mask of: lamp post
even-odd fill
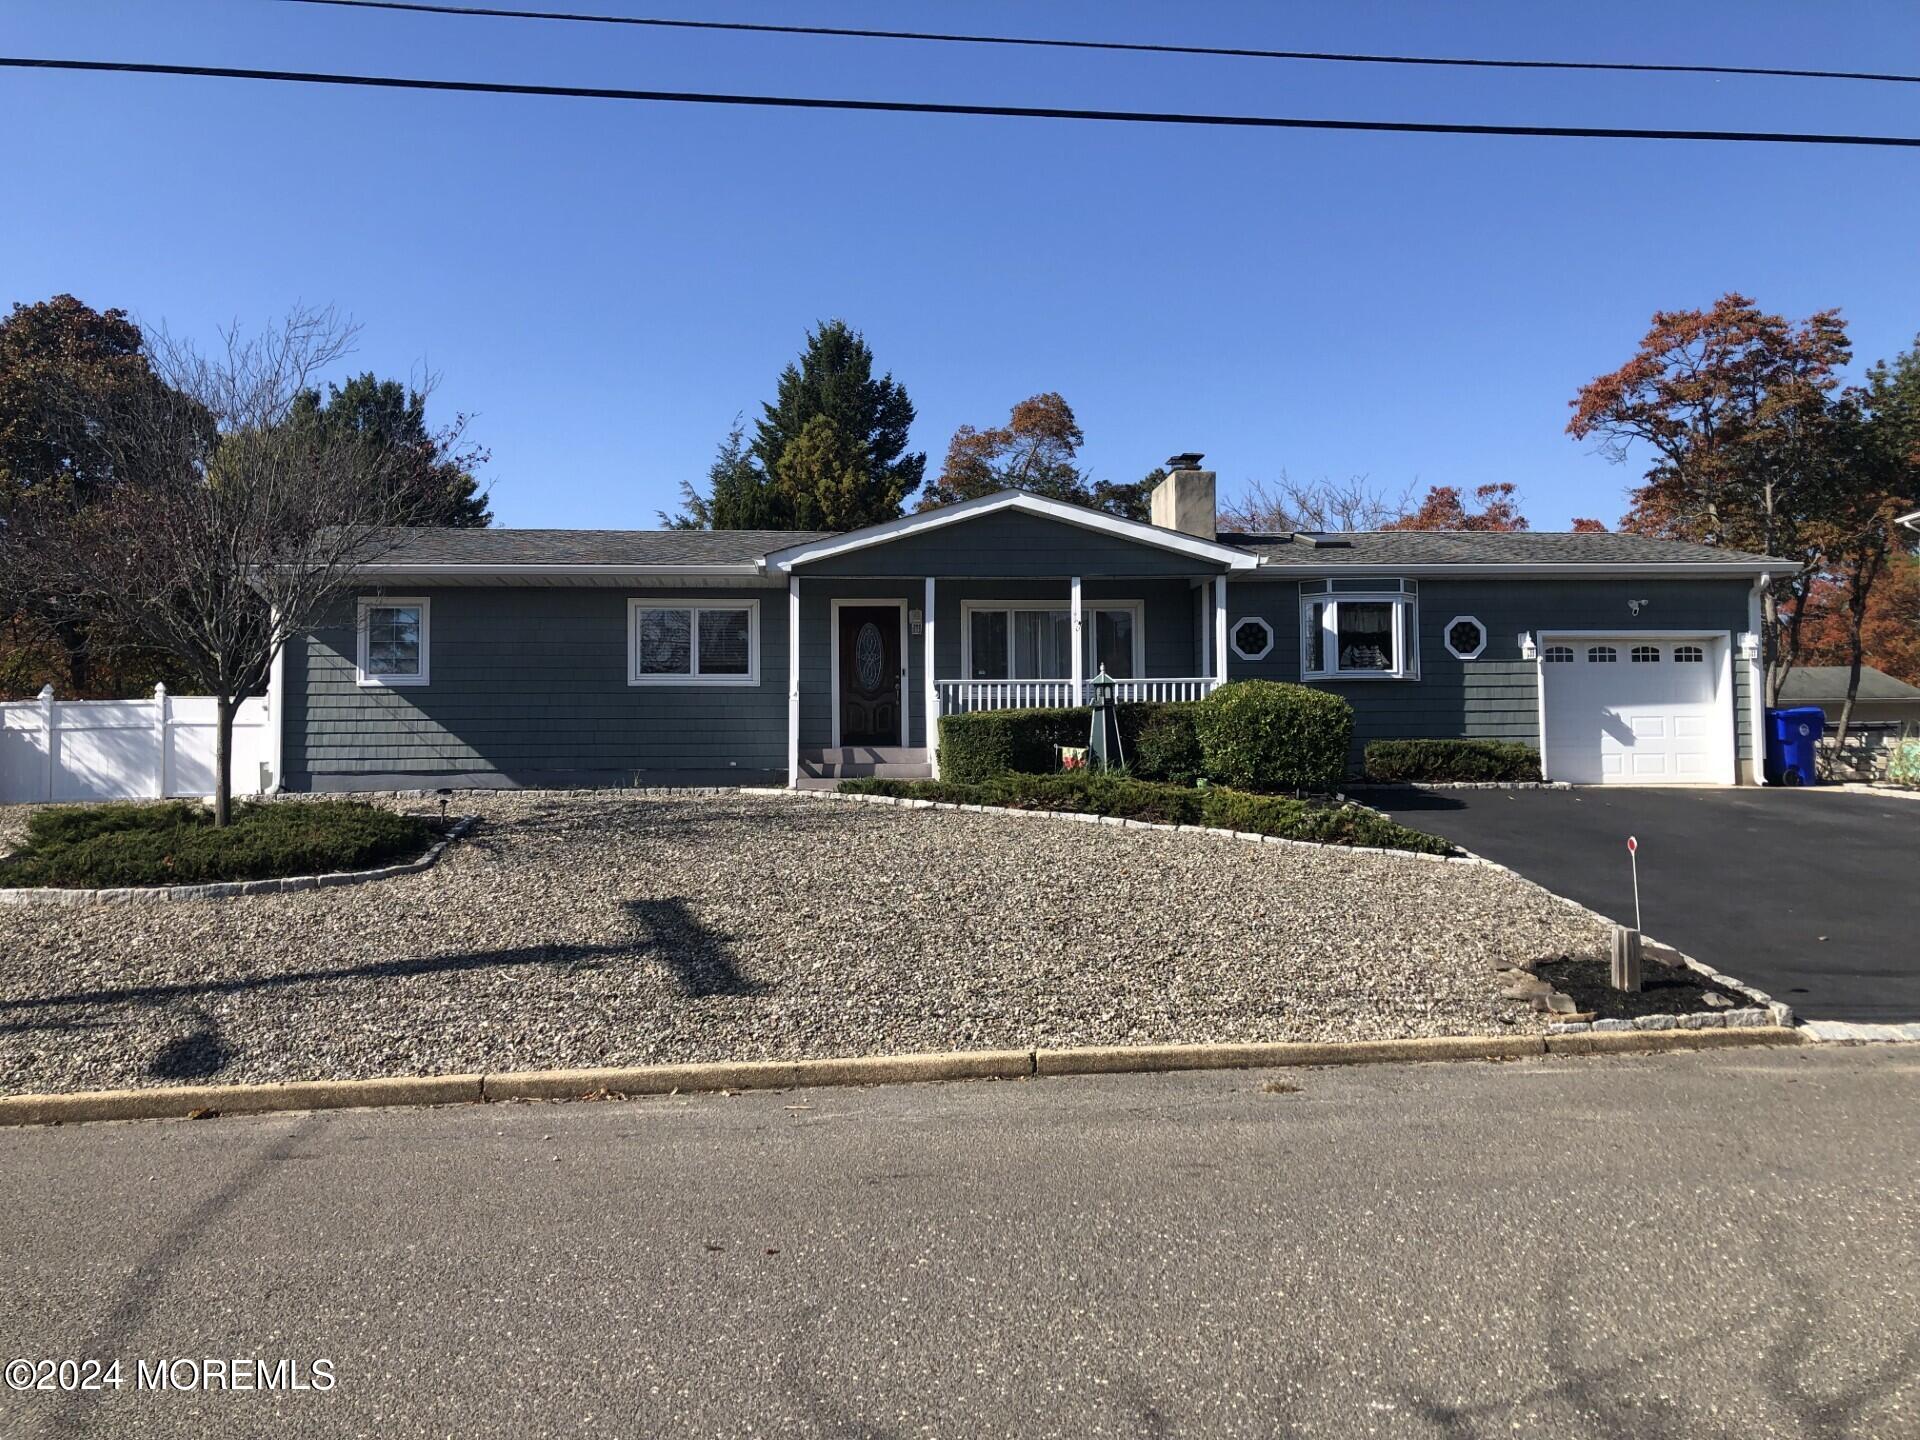
[[[1102,667],[1088,683],[1091,703],[1091,731],[1089,739],[1089,763],[1091,767],[1107,771],[1124,763],[1114,696],[1115,682]]]

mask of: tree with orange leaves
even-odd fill
[[[1502,482],[1478,486],[1473,493],[1478,510],[1468,508],[1459,489],[1452,486],[1432,486],[1420,504],[1407,514],[1382,528],[1393,530],[1435,530],[1493,532],[1515,532],[1529,530],[1529,523],[1520,512],[1516,488],[1512,483]]]
[[[1794,574],[1777,578],[1764,599],[1769,704],[1775,699],[1780,676],[1798,649],[1798,624],[1820,550],[1810,527],[1830,502],[1839,478],[1843,427],[1831,395],[1852,352],[1839,311],[1825,309],[1798,323],[1764,312],[1748,297],[1730,291],[1706,310],[1658,311],[1634,356],[1618,369],[1592,380],[1577,394],[1567,431],[1578,439],[1597,438],[1608,458],[1625,462],[1638,446],[1653,453],[1622,526],[1635,532],[1777,555],[1796,562]]]

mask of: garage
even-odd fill
[[[1728,637],[1724,634],[1563,633],[1540,635],[1542,754],[1547,779],[1584,784],[1731,784],[1735,782],[1733,691]]]

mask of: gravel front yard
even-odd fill
[[[1537,1029],[1541,1019],[1499,998],[1495,961],[1604,951],[1603,929],[1537,887],[1486,867],[1028,818],[918,810],[765,794],[655,796],[601,792],[461,796],[456,808],[483,820],[433,871],[355,888],[147,907],[0,909],[0,1094],[112,1087],[1093,1043],[1374,1038]],[[17,839],[23,812],[0,812],[0,847]]]

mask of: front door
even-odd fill
[[[904,744],[903,723],[904,680],[900,639],[901,609],[895,605],[844,605],[837,610],[839,744],[844,745],[894,746]]]

